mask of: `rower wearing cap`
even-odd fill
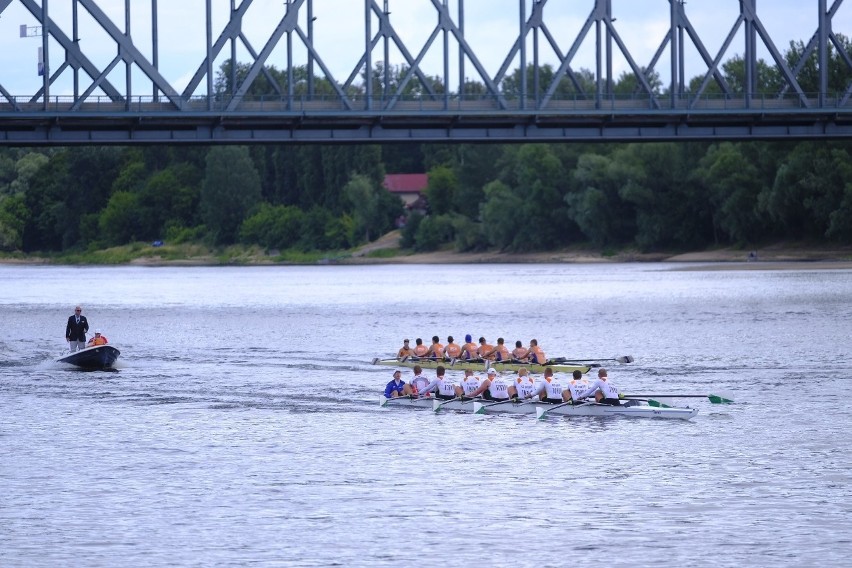
[[[397,359],[404,362],[410,357],[414,356],[414,351],[410,348],[409,343],[409,339],[404,339],[403,346],[399,350],[397,355]]]
[[[465,338],[465,342],[462,346],[462,358],[465,360],[471,360],[479,358],[477,354],[477,346],[472,341],[472,337],[470,334],[466,334]]]
[[[619,394],[616,386],[607,380],[607,373],[606,369],[602,368],[598,370],[598,378],[592,381],[588,389],[580,394],[580,398],[585,398],[589,396],[594,395],[597,403],[604,404],[615,406],[620,406]]]
[[[424,389],[420,390],[418,394],[422,396],[426,395],[432,392],[436,393],[436,398],[443,400],[449,400],[461,396],[462,392],[461,388],[455,385],[451,379],[445,377],[445,366],[439,365],[436,369],[436,378],[427,385]]]
[[[511,397],[516,396],[516,391],[514,387],[509,384],[506,380],[498,376],[495,369],[490,368],[487,373],[487,378],[483,380],[479,388],[467,395],[471,397],[481,396],[488,400],[497,400],[495,401],[507,400]]]
[[[396,398],[405,394],[405,384],[401,377],[401,369],[395,369],[393,373],[393,378],[386,386],[384,393],[385,398]]]
[[[571,402],[576,405],[583,404],[581,395],[590,387],[590,382],[583,378],[581,371],[575,370],[573,373],[573,378],[565,387],[562,394],[562,399],[566,402]]]
[[[448,342],[444,350],[444,356],[446,359],[453,360],[460,358],[462,351],[462,347],[455,343],[453,336],[448,336],[447,340]]]

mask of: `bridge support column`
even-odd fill
[[[828,44],[828,38],[831,31],[831,24],[832,20],[828,17],[827,6],[827,0],[818,0],[819,18],[818,40],[819,44],[819,54],[818,58],[820,63],[819,72],[819,107],[824,109],[827,103],[829,66]]]

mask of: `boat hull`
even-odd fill
[[[477,361],[477,362],[458,360],[454,362],[446,361],[437,361],[425,359],[401,362],[395,359],[376,359],[373,364],[389,366],[407,367],[411,368],[417,365],[424,369],[435,369],[440,365],[449,370],[470,370],[483,372],[487,370],[485,362]],[[491,362],[487,368],[493,368],[499,372],[515,372],[522,367],[526,367],[530,373],[543,373],[548,366],[555,372],[562,372],[571,373],[576,370],[586,374],[592,367],[588,365],[577,365],[562,363],[557,363],[546,365],[499,362]]]
[[[661,408],[644,405],[626,406],[615,406],[593,403],[578,405],[560,405],[535,401],[525,401],[497,402],[480,399],[451,400],[447,401],[429,397],[425,398],[413,398],[403,397],[387,399],[383,397],[379,401],[382,407],[431,409],[442,412],[451,411],[484,414],[499,414],[536,415],[538,407],[547,411],[547,416],[588,417],[597,417],[620,416],[631,418],[670,419],[690,420],[698,414],[698,409],[688,408]]]
[[[60,363],[70,364],[82,369],[89,370],[100,370],[112,368],[120,353],[118,349],[110,345],[101,345],[83,349],[59,358],[56,361]]]

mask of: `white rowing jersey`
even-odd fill
[[[562,392],[564,388],[558,378],[554,376],[544,379],[543,389],[546,397],[550,399],[555,399],[562,400]]]
[[[471,375],[473,376],[465,377],[462,381],[461,386],[465,395],[469,395],[474,392],[480,387],[481,383],[481,379],[479,377]]]
[[[410,382],[410,384],[414,390],[415,393],[420,393],[424,391],[429,384],[429,380],[421,375],[416,375]]]
[[[533,379],[528,376],[522,377],[520,376],[515,379],[515,387],[519,398],[524,399],[533,397],[537,392],[538,390]]]
[[[593,395],[596,391],[600,390],[604,397],[610,399],[618,399],[619,395],[617,387],[611,383],[604,379],[598,378],[591,382],[590,387],[579,396],[586,397]]]
[[[505,400],[509,398],[508,383],[502,378],[496,377],[491,380],[488,389],[490,396],[494,399],[501,400]]]
[[[580,400],[582,393],[586,391],[590,386],[589,380],[584,379],[572,379],[565,388],[570,392],[572,400]]]
[[[456,397],[455,385],[451,379],[447,378],[440,379],[439,377],[438,382],[438,394],[445,396],[449,396]]]

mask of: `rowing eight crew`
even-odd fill
[[[566,402],[582,405],[589,396],[594,396],[597,403],[620,406],[618,388],[608,380],[606,369],[598,369],[598,378],[590,382],[583,378],[581,371],[574,371],[572,380],[563,386],[550,367],[545,369],[543,382],[536,383],[525,368],[519,369],[516,377],[510,380],[499,376],[494,368],[489,369],[485,380],[475,376],[472,370],[465,370],[461,384],[457,385],[446,376],[446,369],[442,366],[437,366],[435,379],[430,381],[422,376],[422,367],[415,365],[413,369],[413,378],[407,384],[401,379],[402,369],[396,369],[393,374],[393,380],[386,385],[384,396],[388,398],[396,398],[401,396],[420,397],[434,396],[442,400],[477,398],[493,401],[502,401],[511,399],[532,401],[537,400],[556,404]]]
[[[479,346],[473,343],[471,334],[467,334],[463,346],[455,343],[453,336],[448,336],[446,346],[441,343],[439,336],[433,336],[431,346],[425,346],[421,338],[415,339],[416,347],[410,348],[410,339],[404,339],[403,346],[398,350],[397,357],[399,361],[422,359],[454,361],[458,359],[467,361],[474,360],[482,360],[502,362],[509,361],[523,363],[545,364],[547,359],[545,354],[538,344],[537,339],[530,339],[530,348],[524,348],[522,341],[516,341],[515,348],[510,353],[506,346],[503,338],[498,338],[496,346],[489,345],[484,337],[479,338]]]

